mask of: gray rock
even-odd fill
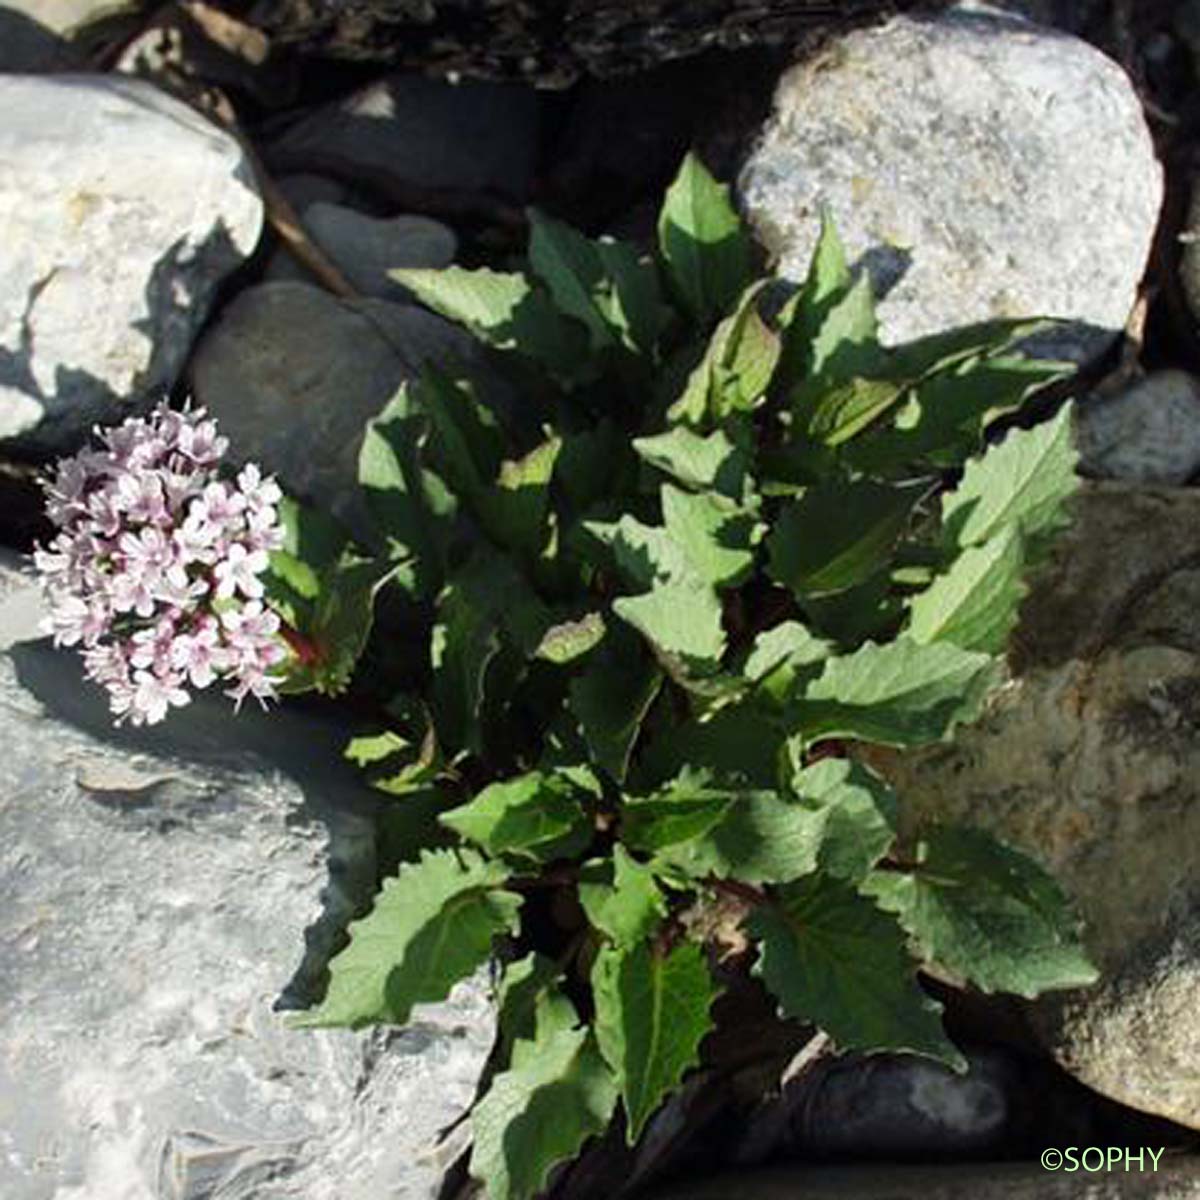
[[[960,11],[991,11],[1021,16],[1040,24],[1064,30],[1076,35],[1083,35],[1099,19],[1105,15],[1105,0],[960,0],[955,6]]]
[[[402,267],[443,268],[453,261],[458,246],[454,233],[440,222],[422,216],[400,216],[383,219],[370,217],[344,206],[332,203],[315,202],[304,210],[302,219],[308,233],[342,271],[349,283],[364,296],[395,300],[411,299],[410,292],[388,277],[389,269]],[[274,255],[265,272],[266,280],[310,277],[292,255],[283,250]]]
[[[65,40],[28,10],[32,4],[17,5],[0,2],[0,73],[36,73],[78,69],[79,57]]]
[[[339,753],[347,732],[319,710],[232,713],[227,700],[204,696],[154,730],[114,731],[99,691],[82,679],[73,655],[23,641],[0,654],[0,947],[0,1193],[8,1200],[212,1200],[341,1200],[345,1197],[431,1199],[446,1160],[435,1139],[470,1103],[494,1030],[485,980],[466,982],[445,1004],[425,1006],[405,1031],[308,1031],[289,1028],[284,1011],[312,999],[339,924],[371,893],[375,868],[375,801],[344,767]],[[0,628],[7,633],[26,622],[9,595],[0,605]]]
[[[1180,236],[1183,248],[1180,258],[1179,273],[1184,292],[1195,326],[1200,328],[1200,181],[1193,185],[1185,227]]]
[[[898,1158],[995,1152],[1001,1148],[1010,1123],[1012,1095],[1018,1076],[1001,1054],[980,1052],[972,1055],[970,1071],[963,1076],[936,1062],[910,1055],[847,1056],[824,1061],[800,1080],[796,1095],[788,1098],[792,1114],[787,1150],[811,1158],[844,1158],[854,1162],[869,1158]]]
[[[0,441],[43,452],[57,452],[79,441],[95,421],[113,419],[174,383],[220,281],[253,251],[262,226],[262,206],[238,143],[183,105],[142,82],[111,76],[0,77],[0,239],[7,248],[0,262]]]
[[[828,57],[791,69],[778,85],[775,114],[740,178],[741,193],[748,216],[789,277],[803,277],[815,242],[820,205],[829,204],[852,259],[870,272],[883,299],[879,311],[883,339],[895,343],[984,318],[1044,315],[1070,319],[1072,327],[1038,349],[1084,362],[1103,351],[1126,322],[1146,261],[1162,197],[1162,175],[1136,93],[1118,66],[1086,43],[1013,17],[951,11],[925,20],[897,18],[883,28],[862,30],[841,37]]]
[[[872,751],[872,757],[901,794],[909,839],[927,822],[968,820],[1040,859],[1075,899],[1086,921],[1085,943],[1102,976],[1094,988],[1045,995],[1028,1010],[1041,1038],[1060,1063],[1091,1088],[1123,1104],[1200,1128],[1200,738],[1200,556],[1194,534],[1200,523],[1200,491],[1140,488],[1114,484],[1088,484],[1075,507],[1075,522],[1026,602],[1014,641],[1016,678],[978,725],[959,731],[953,744],[902,754]]]
[[[874,1168],[779,1168],[694,1180],[649,1194],[646,1200],[794,1200],[802,1195],[805,1200],[969,1200],[1196,1200],[1200,1195],[1200,1169],[1195,1158],[1160,1158],[1158,1170],[1151,1170],[1148,1153],[1144,1172],[1135,1166],[1128,1172],[1119,1164],[1112,1172],[1048,1171],[1036,1163],[993,1163],[964,1166],[889,1166]]]
[[[1200,469],[1200,381],[1180,370],[1164,370],[1150,375],[1113,396],[1087,398],[1077,405],[1076,440],[1081,456],[1081,467],[1092,476],[1138,483],[1183,484]]]
[[[477,347],[467,334],[425,310],[371,299],[351,305],[303,283],[280,282],[259,285],[243,292],[228,306],[200,343],[190,371],[194,396],[217,417],[237,456],[258,461],[279,474],[290,491],[330,509],[358,533],[364,520],[357,485],[357,458],[365,422],[380,411],[402,382],[414,378],[425,361],[473,360]]]
[[[513,200],[527,197],[535,167],[539,130],[539,102],[534,89],[479,82],[454,84],[412,75],[394,75],[373,84],[344,101],[307,116],[264,149],[267,162],[276,170],[313,171],[371,185],[392,197],[400,208],[408,205],[415,194],[490,192]]]
[[[281,177],[275,181],[278,188],[298,213],[302,213],[309,205],[321,202],[336,204],[343,202],[347,195],[347,188],[343,183],[319,174],[299,172]]]

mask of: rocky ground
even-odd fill
[[[705,40],[673,24],[622,58],[601,7],[551,30],[525,22],[503,56],[469,24],[421,44],[428,59],[486,79],[386,67],[403,6],[351,4],[331,23],[330,6],[175,3],[115,14],[93,0],[0,0],[0,546],[0,1094],[0,1195],[13,1200],[308,1200],[461,1195],[462,1128],[438,1141],[469,1105],[492,1035],[486,979],[478,979],[400,1033],[300,1033],[280,1016],[312,998],[337,930],[402,850],[404,829],[337,763],[346,717],[326,705],[295,705],[268,718],[195,704],[155,733],[116,732],[71,660],[36,639],[38,599],[18,567],[40,532],[38,466],[166,389],[210,407],[243,456],[263,461],[293,489],[355,522],[352,471],[363,421],[427,360],[478,351],[386,277],[388,267],[501,263],[523,246],[523,206],[532,203],[596,232],[648,237],[660,192],[689,144],[736,186],[740,205],[785,273],[804,271],[821,203],[830,203],[852,255],[874,280],[885,338],[897,340],[992,316],[1051,314],[1067,321],[1037,352],[1074,361],[1079,374],[1044,403],[1075,397],[1085,486],[1074,527],[1031,597],[1014,648],[1015,682],[986,720],[950,747],[880,764],[912,799],[913,830],[932,812],[968,814],[1047,863],[1080,901],[1102,985],[1028,1005],[941,989],[973,1069],[961,1079],[917,1060],[833,1058],[819,1040],[805,1045],[780,1096],[754,1071],[710,1068],[656,1119],[635,1154],[606,1141],[557,1183],[557,1200],[591,1200],[663,1184],[673,1197],[1033,1197],[1200,1196],[1200,725],[1200,187],[1200,3],[1190,0],[1006,0],[882,16],[871,3],[815,40],[766,17]],[[1046,1176],[1035,1159],[1045,1146],[1166,1147],[1158,1171]]]

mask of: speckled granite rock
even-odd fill
[[[818,208],[828,203],[853,259],[869,270],[883,299],[879,309],[883,340],[896,342],[990,317],[1044,315],[1070,319],[1073,328],[1038,344],[1041,352],[1084,362],[1104,351],[1124,325],[1145,266],[1162,197],[1162,175],[1137,95],[1121,69],[1095,48],[1070,36],[1010,16],[954,11],[927,19],[898,18],[882,28],[849,33],[818,60],[794,67],[778,85],[775,114],[741,175],[740,192],[749,217],[787,275],[803,277],[818,231]]]
[[[469,1104],[494,1031],[486,982],[468,982],[446,1004],[426,1006],[406,1031],[309,1031],[289,1029],[283,1012],[312,998],[341,922],[370,895],[375,871],[374,801],[338,757],[345,733],[327,717],[294,709],[234,716],[224,700],[199,701],[154,730],[114,731],[99,692],[81,679],[72,654],[20,640],[0,657],[0,1028],[0,1196],[14,1200],[428,1200],[445,1165],[435,1138]],[[23,589],[6,570],[0,620],[6,639],[26,633],[37,606],[13,607]]]
[[[6,249],[0,260],[0,439],[36,451],[58,451],[76,444],[96,421],[120,417],[122,408],[145,402],[175,381],[220,281],[254,250],[262,226],[262,206],[238,143],[187,107],[143,82],[106,76],[0,76],[0,240]]]

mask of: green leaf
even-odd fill
[[[498,273],[485,268],[471,270],[455,266],[438,270],[412,268],[392,270],[389,275],[411,291],[426,306],[469,329],[478,339],[500,350],[513,350],[536,361],[564,381],[575,381],[587,359],[585,330],[560,315],[546,295],[534,287],[524,275]]]
[[[658,273],[653,261],[639,255],[635,247],[626,242],[601,237],[595,244],[611,288],[607,311],[610,323],[620,331],[623,340],[629,349],[649,355],[653,353],[659,337],[672,318],[672,313],[661,294]]]
[[[754,565],[754,546],[762,529],[753,516],[733,503],[711,493],[690,493],[664,483],[661,495],[664,524],[670,539],[679,550],[690,571],[700,580],[715,587],[731,587],[744,581]]]
[[[702,675],[716,672],[726,644],[725,634],[721,624],[722,610],[720,601],[712,587],[687,580],[661,585],[642,595],[616,598],[613,603],[613,611],[642,634],[668,663],[678,662],[686,673]]]
[[[729,200],[729,187],[717,183],[695,155],[689,153],[667,192],[658,222],[659,250],[671,284],[693,317],[702,322],[717,316],[732,304],[746,285],[750,270],[750,240]]]
[[[605,293],[612,289],[596,244],[569,226],[531,209],[529,213],[530,226],[529,259],[531,267],[546,285],[559,311],[580,321],[588,330],[592,351],[601,350],[615,343],[614,331],[608,316],[611,300]]]
[[[472,1113],[473,1146],[469,1169],[472,1176],[485,1184],[489,1200],[532,1200],[544,1190],[553,1166],[574,1158],[589,1138],[605,1131],[617,1102],[617,1085],[588,1028],[563,1028],[563,1018],[557,1014],[550,1020],[539,1019],[536,1039],[515,1041],[512,1068],[496,1075],[486,1095],[476,1105]]]
[[[834,383],[846,381],[857,375],[876,376],[884,360],[884,353],[878,342],[878,329],[869,274],[864,270],[850,286],[831,298],[820,315],[808,349],[807,374],[794,393],[794,406],[801,412]]]
[[[905,381],[854,376],[844,382],[838,383],[811,402],[807,415],[807,431],[809,436],[830,447],[837,446],[851,439],[895,405],[906,389]]]
[[[418,863],[402,866],[397,877],[386,880],[369,915],[349,925],[350,944],[330,961],[330,985],[322,1005],[297,1021],[304,1026],[342,1025],[355,1028],[371,1023],[406,1024],[415,1004],[443,1000],[455,983],[473,973],[489,956],[494,936],[515,931],[521,897],[499,890],[507,878],[507,868],[466,852],[439,851],[425,854]]]
[[[794,293],[779,315],[782,344],[780,374],[787,385],[796,384],[810,373],[812,343],[832,304],[845,293],[852,281],[843,245],[837,233],[829,208],[821,206],[821,227],[804,284]]]
[[[661,1102],[677,1087],[688,1069],[699,1064],[699,1045],[712,1026],[710,1009],[719,992],[699,946],[683,942],[665,954],[642,942],[632,946],[611,946],[600,951],[591,974],[596,1005],[595,1030],[602,1054],[616,1076],[627,1115],[627,1142],[632,1146]]]
[[[1029,318],[1025,319],[994,319],[958,327],[922,337],[889,349],[888,354],[891,373],[897,377],[916,380],[981,356],[995,356],[1012,349],[1016,344],[1033,336],[1053,329],[1061,323],[1049,318]]]
[[[735,444],[724,431],[719,429],[703,436],[682,425],[658,435],[634,439],[632,444],[635,450],[644,460],[686,486],[698,490],[710,489],[736,501],[742,498],[749,458],[745,449]]]
[[[827,659],[822,674],[806,688],[803,697],[791,706],[790,717],[809,740],[820,738],[852,738],[892,746],[915,746],[944,739],[958,722],[976,719],[999,670],[991,654],[968,651],[941,641],[922,646],[904,635],[889,644],[867,643],[852,654]]]
[[[490,536],[504,548],[533,557],[539,554],[550,537],[549,506],[549,484],[562,443],[558,437],[550,437],[518,460],[504,460],[500,465],[497,483],[482,495],[478,513],[480,521]]]
[[[743,674],[746,679],[757,684],[763,692],[777,700],[785,700],[803,680],[816,674],[814,667],[833,653],[833,645],[816,636],[804,625],[795,621],[785,621],[758,635],[743,667]]]
[[[439,597],[437,619],[432,631],[430,650],[433,673],[432,696],[439,739],[446,747],[481,752],[483,745],[482,715],[485,695],[485,680],[488,669],[502,649],[500,624],[496,615],[476,602],[468,585],[459,577],[449,582]]]
[[[1030,430],[1012,429],[998,446],[989,449],[983,456],[968,463],[958,487],[943,497],[942,510],[944,540],[948,546],[964,547],[982,544],[1008,525],[1015,525],[1026,539],[1029,555],[1034,558],[1047,539],[1065,523],[1064,502],[1080,486],[1075,471],[1077,456],[1071,441],[1071,409],[1068,404],[1053,419]]]
[[[707,773],[688,767],[655,794],[644,797],[624,797],[621,808],[621,839],[628,847],[651,854],[686,841],[704,837],[720,822],[732,806],[738,793],[728,788],[712,785]]]
[[[441,815],[440,821],[464,838],[478,845],[491,856],[513,855],[544,863],[557,858],[575,855],[584,849],[592,837],[592,825],[582,805],[582,794],[565,776],[537,771],[488,785],[466,804]]]
[[[1007,357],[965,360],[915,383],[893,415],[890,426],[881,428],[845,447],[846,462],[856,470],[871,472],[902,469],[914,465],[943,469],[959,466],[981,447],[986,426],[998,416],[1017,409],[1031,393],[1075,368],[1058,364]]]
[[[611,630],[601,644],[589,658],[582,673],[572,681],[569,690],[569,707],[578,721],[593,759],[619,782],[625,778],[631,752],[642,723],[662,685],[662,673],[633,637]]]
[[[753,884],[783,883],[802,877],[816,868],[828,816],[827,811],[769,791],[742,790],[728,793],[730,803],[723,807],[717,820],[699,835],[660,850],[656,860],[693,879],[702,880],[711,876]]]
[[[561,1007],[559,1012],[550,1014],[550,1019],[568,1027],[576,1024],[573,1006],[556,988],[563,974],[560,965],[549,958],[534,951],[524,957],[506,964],[497,990],[496,1001],[499,1057],[503,1067],[510,1065],[513,1047],[518,1040],[527,1042],[535,1039],[539,1009],[545,1024],[548,1007]]]
[[[981,545],[968,547],[922,592],[908,601],[911,617],[907,632],[912,640],[921,643],[946,641],[966,649],[1002,654],[1009,635],[1017,620],[1019,605],[1027,589],[1022,581],[1023,549],[1017,526],[1009,525]]]
[[[889,1050],[924,1054],[961,1069],[967,1067],[961,1054],[947,1040],[940,1022],[940,1005],[924,995],[914,980],[914,964],[906,952],[904,935],[894,920],[847,884],[820,873],[779,889],[772,904],[758,907],[749,917],[748,928],[761,945],[755,971],[780,1003],[784,1015],[814,1022],[845,1050]]]
[[[429,416],[442,465],[441,473],[449,484],[467,500],[478,504],[487,486],[497,476],[501,462],[503,442],[495,417],[478,399],[471,382],[450,378],[427,366],[422,375],[418,394],[422,406]]]
[[[721,422],[734,413],[752,411],[767,390],[779,358],[780,346],[778,335],[768,327],[759,314],[758,305],[764,285],[760,281],[747,288],[732,314],[720,322],[714,331],[700,361],[689,375],[683,392],[667,411],[668,421],[701,424],[708,420]]]
[[[619,945],[629,946],[651,937],[667,912],[666,902],[650,867],[638,862],[619,843],[614,846],[612,860],[596,860],[583,866],[578,887],[578,898],[591,926]]]
[[[846,590],[869,579],[888,561],[910,519],[912,510],[926,490],[926,484],[889,485],[867,480],[833,482],[812,487],[782,511],[767,541],[773,576],[803,598]]]
[[[897,803],[895,795],[887,784],[862,764],[848,758],[826,758],[798,771],[791,782],[792,790],[807,803],[826,813],[826,819],[818,855],[817,868],[829,875],[857,885],[890,848],[895,838]]]
[[[1006,991],[1031,999],[1049,989],[1081,987],[1095,982],[1098,974],[1085,955],[1079,936],[1079,923],[1058,886],[1035,862],[976,829],[945,827],[932,829],[919,848],[916,866],[911,873],[879,872],[867,884],[882,907],[896,914],[903,928],[917,941],[926,957],[968,979],[985,992]]]
[[[417,594],[430,595],[438,586],[458,501],[446,488],[444,481],[422,463],[421,447],[429,424],[417,401],[420,385],[404,384],[374,420],[368,422],[359,455],[358,480],[376,524],[397,557],[413,557]]]

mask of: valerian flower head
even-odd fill
[[[59,533],[33,554],[48,606],[45,629],[58,645],[80,647],[87,676],[105,688],[118,723],[153,724],[191,699],[187,687],[202,689],[221,679],[238,707],[247,694],[264,702],[275,697],[279,666],[289,655],[278,616],[264,607],[261,575],[283,538],[278,516],[279,486],[251,463],[232,482],[218,477],[218,466],[229,444],[203,409],[178,412],[163,403],[146,418],[133,418],[99,435],[101,445],[60,461],[47,486],[47,512]]]

